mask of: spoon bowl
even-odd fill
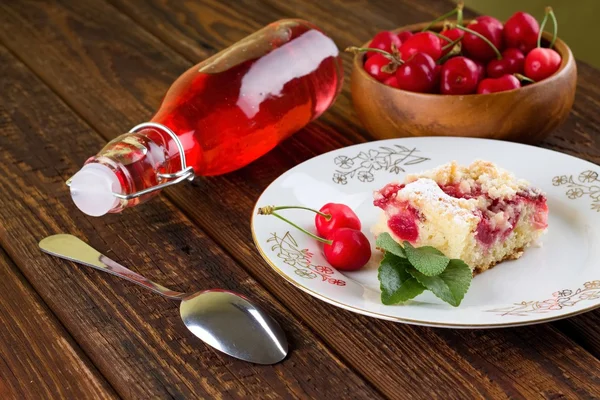
[[[123,278],[170,299],[181,300],[180,315],[186,327],[197,337],[207,344],[220,351],[233,357],[258,364],[274,364],[284,359],[288,352],[288,345],[285,334],[277,322],[261,309],[244,296],[231,291],[220,289],[205,290],[190,294],[175,291],[153,282],[110,259],[76,237],[68,234],[61,234],[48,237],[39,242],[39,247],[46,253],[100,270]]]
[[[280,326],[246,298],[236,293],[225,290],[214,289],[195,293],[183,299],[180,306],[180,315],[187,328],[196,336],[209,345],[231,356],[247,361],[259,364],[271,364],[281,361],[287,355],[288,347],[284,332]]]

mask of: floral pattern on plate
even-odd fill
[[[401,166],[408,166],[418,164],[431,159],[417,155],[418,150],[414,148],[411,149],[401,145],[394,145],[392,146],[382,146],[376,149],[371,149],[367,151],[362,151],[353,157],[342,155],[335,157],[334,162],[339,169],[336,169],[332,178],[334,183],[345,185],[349,179],[357,178],[360,182],[371,182],[375,180],[375,171],[386,171],[390,173],[398,174],[405,171]]]
[[[272,233],[266,243],[271,243],[271,250],[277,252],[277,257],[281,259],[285,263],[291,266],[295,269],[295,274],[306,279],[313,279],[320,277],[327,283],[339,286],[346,286],[346,281],[333,277],[335,271],[331,266],[315,265],[312,262],[313,253],[306,249],[299,249],[296,241],[288,231],[282,237],[276,233]]]
[[[496,312],[503,316],[511,315],[512,316],[527,316],[533,313],[546,313],[560,310],[566,307],[571,307],[582,301],[586,301],[600,299],[600,280],[593,281],[584,283],[583,288],[579,288],[574,291],[569,289],[561,290],[553,293],[551,299],[540,301],[524,301],[513,306],[504,308],[489,310],[491,312]]]
[[[571,199],[581,198],[582,196],[587,195],[592,199],[591,209],[600,212],[600,181],[598,172],[587,170],[578,175],[576,182],[572,175],[568,176],[567,175],[555,176],[552,181],[554,186],[558,186],[565,185],[569,188],[566,192],[567,197]]]

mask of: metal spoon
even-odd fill
[[[189,294],[174,291],[151,281],[132,271],[103,255],[75,236],[64,234],[58,234],[43,239],[38,245],[46,253],[98,269],[123,278],[153,291],[170,299],[181,300],[180,315],[187,328],[196,336],[209,345],[233,357],[259,364],[274,364],[284,359],[288,351],[288,344],[284,333],[280,326],[262,310],[241,295],[230,291],[218,289],[206,290]]]

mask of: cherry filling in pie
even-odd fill
[[[475,273],[481,272],[504,260],[519,258],[526,247],[530,246],[547,228],[548,209],[545,196],[526,181],[517,179],[510,173],[489,162],[479,160],[464,168],[453,162],[423,173],[407,176],[405,183],[390,183],[374,194],[374,205],[383,210],[380,220],[372,229],[375,236],[386,231],[398,242],[408,241],[417,246],[433,246],[451,258],[459,258],[466,262]]]

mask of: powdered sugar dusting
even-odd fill
[[[435,204],[440,208],[440,212],[452,214],[456,222],[464,221],[468,218],[472,218],[474,209],[477,209],[477,201],[473,200],[461,199],[449,196],[444,192],[434,180],[427,178],[420,178],[408,184],[398,193],[398,199],[404,199],[409,200],[418,204],[421,203]]]

